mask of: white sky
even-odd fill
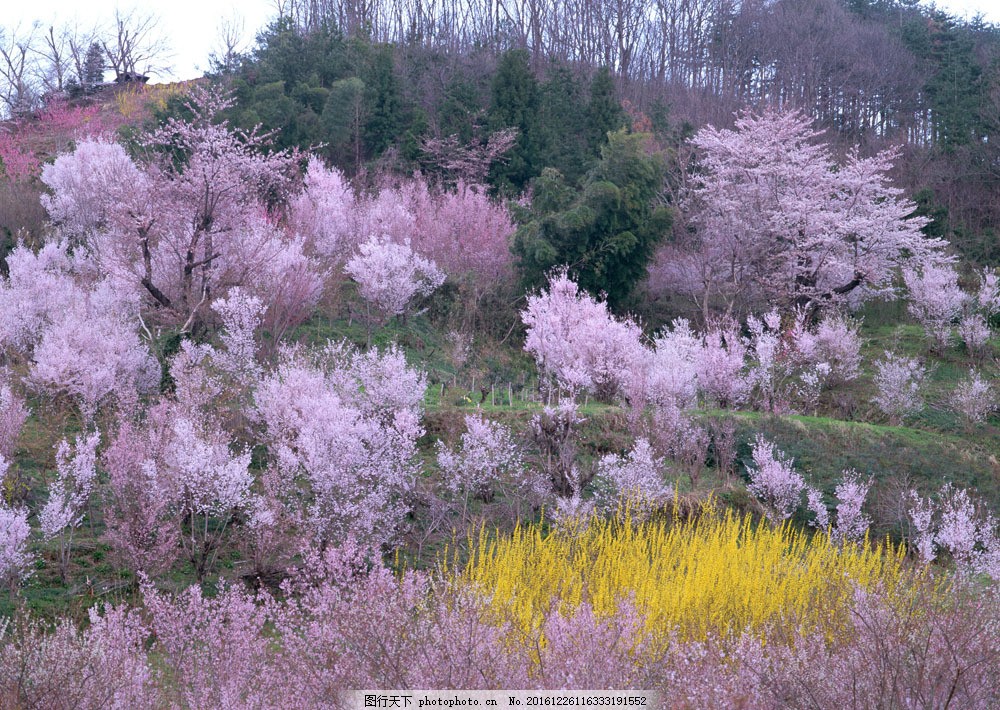
[[[169,75],[152,77],[153,82],[197,78],[209,68],[208,55],[214,49],[218,49],[219,25],[236,17],[242,20],[245,43],[250,47],[256,35],[275,15],[273,0],[142,0],[121,4],[99,0],[0,0],[0,27],[7,29],[20,26],[21,33],[26,32],[35,20],[41,23],[40,31],[45,32],[51,24],[57,28],[77,24],[83,29],[99,25],[111,26],[116,6],[125,14],[133,10],[140,16],[153,16],[157,18],[160,31],[170,48],[172,56],[168,61],[174,71]]]
[[[980,12],[988,22],[1000,24],[1000,0],[937,0],[934,4],[939,8],[957,16],[970,18]],[[930,4],[928,1],[921,4]]]
[[[264,27],[275,14],[273,0],[138,0],[130,4],[124,3],[117,5],[124,13],[132,9],[143,15],[153,15],[159,18],[159,25],[172,50],[172,74],[165,76],[154,76],[153,81],[188,79],[201,76],[208,67],[208,54],[218,46],[220,24],[236,17],[242,19],[246,44],[251,45],[257,32]],[[116,3],[99,0],[0,0],[0,27],[7,29],[20,26],[23,32],[35,21],[41,22],[45,31],[51,23],[58,28],[75,22],[86,28],[101,23],[110,24]],[[1000,24],[1000,0],[936,0],[937,7],[959,16],[970,16],[980,11],[988,21]]]

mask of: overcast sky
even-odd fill
[[[941,0],[934,3],[936,6],[949,12],[954,15],[971,17],[978,13],[982,14],[988,22],[996,23],[1000,24],[1000,2],[997,0]],[[926,2],[922,4],[931,4]]]
[[[8,29],[19,25],[22,32],[27,30],[35,20],[40,22],[44,29],[53,24],[57,28],[76,23],[83,29],[100,24],[110,25],[116,5],[124,13],[134,11],[142,16],[156,16],[162,34],[173,52],[169,61],[173,70],[171,76],[154,76],[153,81],[197,78],[207,70],[209,52],[218,47],[219,27],[225,22],[240,18],[245,26],[244,35],[247,45],[251,44],[258,30],[262,29],[275,14],[273,0],[142,0],[129,4],[90,0],[0,0],[0,27]],[[16,1],[18,7],[11,7]]]
[[[208,68],[208,57],[213,48],[218,48],[219,25],[236,17],[242,19],[247,45],[251,44],[257,31],[263,28],[274,15],[274,0],[143,0],[130,4],[117,5],[125,12],[132,8],[141,14],[158,16],[160,26],[173,51],[171,75],[154,77],[154,81],[196,78]],[[75,22],[86,28],[99,23],[109,23],[116,5],[102,0],[0,0],[0,27],[9,28],[20,26],[24,31],[36,20],[46,27],[53,23],[57,28]],[[937,0],[937,6],[959,16],[970,16],[980,11],[991,22],[1000,23],[1000,0]]]

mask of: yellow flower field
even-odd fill
[[[878,589],[890,598],[908,589],[902,548],[865,543],[841,547],[823,534],[810,535],[787,524],[774,528],[731,513],[707,513],[695,521],[661,520],[636,524],[595,519],[575,530],[544,531],[538,526],[518,527],[511,535],[497,538],[482,531],[471,542],[473,553],[465,564],[450,563],[448,574],[460,586],[470,585],[487,598],[498,618],[511,620],[527,634],[536,629],[551,608],[568,615],[582,602],[588,602],[598,615],[613,615],[620,600],[631,598],[646,618],[647,631],[656,636],[673,632],[686,639],[702,639],[711,634],[760,629],[779,619],[804,630],[821,629],[831,634],[848,622],[848,607],[855,589]]]

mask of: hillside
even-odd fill
[[[453,25],[328,15],[298,3],[259,36],[257,48],[189,85],[132,86],[51,100],[0,129],[0,707],[327,707],[348,688],[656,689],[668,707],[996,706],[1000,701],[1000,391],[1000,276],[994,267],[994,206],[957,198],[951,169],[986,193],[996,187],[991,161],[996,30],[906,3],[811,1],[713,8],[658,75],[652,41],[661,2],[600,55],[537,21],[505,25],[505,41],[484,42],[472,16]],[[851,85],[833,68],[807,77],[778,40],[792,27],[850,42]],[[960,93],[940,75],[961,68],[976,79]],[[876,40],[885,44],[878,71],[865,63]],[[738,67],[752,49],[772,70]],[[881,75],[877,100],[856,72]],[[817,42],[814,59],[837,54]]]

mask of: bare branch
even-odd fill
[[[7,34],[0,33],[0,101],[10,116],[14,117],[25,114],[36,108],[39,98],[39,92],[31,80],[33,64],[30,60],[35,50],[37,23],[27,33],[22,35],[17,26]]]
[[[159,21],[156,16],[139,14],[136,10],[126,13],[116,10],[114,18],[114,36],[111,41],[101,40],[110,68],[115,71],[116,81],[170,71],[170,67],[166,62],[171,56],[168,42],[159,31]]]
[[[231,75],[239,68],[241,57],[247,49],[245,34],[246,29],[245,20],[241,15],[234,13],[230,17],[221,21],[217,27],[216,46],[209,55],[210,65],[215,72],[225,75]]]

